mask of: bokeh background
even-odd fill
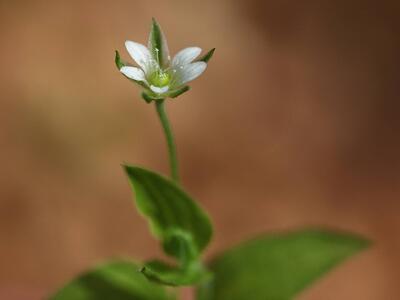
[[[70,278],[92,265],[109,257],[130,256],[141,260],[160,254],[157,242],[150,236],[145,222],[134,209],[128,184],[120,166],[121,161],[139,164],[167,174],[168,166],[164,138],[153,107],[140,100],[139,90],[119,74],[113,63],[115,49],[119,49],[125,59],[129,57],[123,46],[126,39],[146,43],[151,17],[155,16],[163,26],[173,53],[186,46],[199,46],[206,50],[216,46],[217,50],[205,74],[193,83],[191,92],[168,103],[168,109],[175,131],[181,163],[184,186],[210,212],[216,227],[215,237],[207,252],[208,257],[242,240],[262,232],[316,226],[349,230],[370,237],[375,243],[373,247],[337,269],[299,297],[303,300],[331,299],[368,300],[400,300],[400,202],[399,133],[400,1],[326,1],[250,0],[156,1],[0,0],[0,93],[0,299],[25,300],[43,299]]]

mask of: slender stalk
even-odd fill
[[[156,109],[162,125],[167,142],[168,149],[169,155],[170,167],[171,177],[174,181],[179,182],[179,174],[177,154],[176,148],[173,135],[169,121],[167,115],[165,111],[164,103],[164,99],[155,101]]]

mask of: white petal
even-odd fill
[[[178,52],[173,59],[172,64],[173,67],[182,66],[191,63],[194,59],[198,57],[201,52],[201,48],[197,47],[188,47]]]
[[[162,94],[168,91],[169,90],[169,86],[159,87],[158,87],[151,85],[150,88],[152,91],[158,94]]]
[[[154,60],[151,55],[150,52],[147,47],[141,44],[131,41],[126,41],[125,44],[127,50],[131,56],[135,61],[144,71],[147,74],[154,65]]]
[[[176,78],[174,81],[174,86],[179,86],[193,80],[202,74],[205,70],[207,66],[208,65],[204,62],[195,62],[188,65],[178,67],[176,70],[175,74]]]
[[[140,69],[136,67],[132,67],[126,66],[120,69],[121,74],[122,73],[129,78],[134,80],[139,81],[145,82],[147,83],[144,72]]]

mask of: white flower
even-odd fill
[[[121,72],[127,77],[142,85],[145,89],[143,95],[146,100],[150,100],[162,99],[168,97],[175,97],[190,89],[185,84],[201,75],[205,70],[207,66],[207,62],[211,57],[215,49],[213,49],[200,59],[196,60],[202,51],[199,47],[188,47],[178,52],[171,61],[166,40],[157,22],[153,19],[152,27],[150,33],[148,47],[132,41],[126,41],[125,45],[128,52],[139,67],[129,66],[121,62],[117,51],[116,63]]]

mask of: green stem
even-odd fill
[[[169,121],[165,111],[164,104],[164,99],[160,100],[155,100],[156,109],[162,125],[167,142],[169,155],[170,167],[171,173],[171,177],[174,181],[179,182],[179,177],[178,162],[176,148],[173,135]]]

